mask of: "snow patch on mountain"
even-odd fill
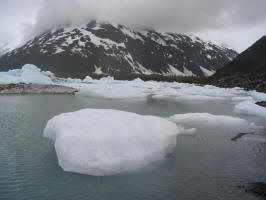
[[[10,69],[14,66],[21,66],[27,63],[33,63],[39,66],[43,69],[53,71],[50,66],[56,67],[57,75],[64,76],[70,76],[74,69],[76,74],[95,73],[95,67],[100,68],[102,73],[107,74],[129,74],[133,73],[154,74],[174,75],[183,76],[208,76],[218,69],[222,67],[238,54],[232,50],[228,49],[206,42],[195,36],[190,36],[174,33],[167,33],[150,30],[139,30],[130,28],[125,26],[106,22],[92,21],[87,24],[76,26],[68,26],[58,27],[46,32],[26,43],[25,45],[6,54],[0,60],[0,65],[6,67],[3,69]],[[49,59],[49,65],[46,63]]]
[[[216,72],[214,70],[210,70],[206,69],[205,68],[200,66],[200,68],[205,75],[206,76],[211,76]]]

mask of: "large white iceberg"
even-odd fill
[[[50,72],[43,72],[38,68],[34,65],[30,64],[26,64],[20,69],[18,69],[10,70],[6,72],[0,72],[0,84],[20,83],[27,83],[46,84],[53,84],[53,82],[49,76],[54,75]]]
[[[44,137],[52,138],[55,142],[55,149],[57,154],[59,165],[66,171],[98,176],[111,175],[126,172],[144,167],[153,162],[161,160],[176,146],[176,137],[180,130],[176,124],[165,119],[153,116],[143,116],[133,113],[113,110],[85,109],[76,112],[60,114],[49,120],[44,131]]]

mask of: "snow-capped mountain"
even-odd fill
[[[48,70],[53,72],[59,76],[69,76],[73,77],[86,75],[91,73],[102,74],[128,74],[133,73],[173,75],[190,76],[205,76],[212,75],[216,70],[221,68],[235,57],[237,53],[231,49],[220,47],[209,42],[205,42],[197,37],[179,34],[158,32],[151,30],[133,30],[125,26],[103,22],[91,21],[89,24],[72,27],[62,27],[53,29],[42,34],[29,41],[23,46],[5,54],[0,59],[0,71],[17,68],[27,63],[35,64],[43,70]]]

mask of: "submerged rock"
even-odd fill
[[[263,107],[266,107],[266,101],[260,101],[262,102],[257,102],[256,104]]]
[[[241,185],[243,186],[239,186],[237,187],[245,189],[246,192],[253,193],[258,196],[263,197],[263,199],[266,199],[266,183],[264,182],[255,182],[257,183],[252,183],[245,186]]]
[[[230,139],[235,142],[239,139],[246,135],[250,134],[254,134],[252,133],[240,133],[238,134],[234,137]]]
[[[73,94],[77,92],[78,92],[78,90],[73,88],[59,85],[50,85],[32,84],[19,83],[17,84],[0,84],[0,94]]]

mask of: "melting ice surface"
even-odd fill
[[[98,176],[109,175],[126,172],[144,167],[153,162],[161,160],[176,146],[176,137],[179,132],[177,125],[165,119],[152,116],[143,116],[133,113],[111,110],[84,109],[79,111],[70,113],[65,113],[55,117],[48,121],[47,125],[44,131],[44,136],[55,140],[55,147],[60,166],[66,171]]]
[[[177,114],[173,116],[172,116],[168,119],[174,122],[184,124],[193,122],[194,123],[199,123],[208,126],[225,126],[234,127],[241,126],[254,128],[258,128],[255,124],[251,122],[247,122],[246,120],[240,118],[228,116],[220,115],[214,115],[207,113],[188,113],[184,114]]]
[[[66,171],[70,171],[80,173],[94,175],[108,175],[121,173],[138,169],[146,166],[153,162],[164,159],[166,154],[176,145],[176,134],[196,133],[196,124],[209,127],[207,126],[243,127],[243,130],[252,130],[260,128],[253,123],[240,118],[241,116],[252,115],[266,119],[266,109],[255,104],[256,101],[266,101],[266,95],[254,91],[248,92],[238,88],[229,89],[219,88],[212,86],[201,86],[192,84],[159,82],[149,81],[145,82],[139,79],[131,81],[120,81],[116,80],[112,77],[106,77],[99,80],[94,80],[88,76],[84,79],[73,79],[69,78],[65,79],[55,77],[51,72],[44,72],[32,65],[25,65],[22,69],[12,70],[5,72],[0,72],[0,83],[19,83],[17,82],[48,84],[55,84],[68,86],[79,89],[79,91],[76,96],[84,98],[106,99],[123,101],[124,100],[166,100],[180,103],[185,102],[189,102],[193,105],[208,101],[220,101],[230,102],[235,106],[234,111],[239,117],[220,115],[215,115],[208,113],[188,113],[178,114],[164,118],[160,118],[151,116],[144,116],[131,113],[114,110],[99,110],[87,109],[59,115],[53,118],[48,122],[44,132],[44,136],[53,139],[60,166]],[[187,127],[192,123],[194,127]]]
[[[245,101],[243,102],[242,102],[235,106],[234,112],[240,114],[252,115],[259,116],[266,118],[266,108],[255,104],[255,101]]]

